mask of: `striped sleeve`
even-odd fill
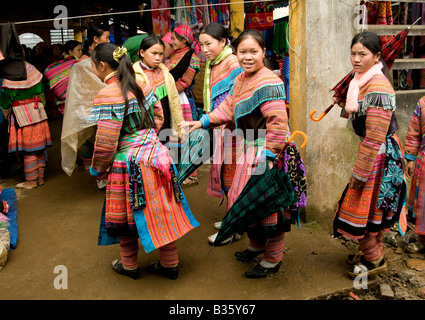
[[[369,107],[366,112],[366,135],[363,141],[360,142],[357,159],[353,171],[353,177],[361,181],[366,182],[371,172],[380,148],[385,141],[388,130],[390,124],[393,111],[389,110],[384,110],[383,108]]]
[[[270,151],[276,156],[280,153],[284,145],[287,134],[288,122],[287,115],[285,107],[285,102],[282,100],[272,100],[262,104],[260,107],[261,112],[263,116],[266,120],[266,134],[265,149]]]
[[[406,159],[410,160],[414,160],[414,158],[418,153],[421,143],[422,139],[421,120],[421,115],[422,109],[420,104],[418,103],[414,111],[409,124],[406,137],[405,144]],[[408,154],[415,156],[409,159]]]
[[[210,122],[210,126],[212,127],[216,127],[229,122],[233,122],[234,120],[234,107],[233,96],[229,93],[221,104],[211,112],[208,115]]]
[[[115,120],[97,120],[97,130],[95,139],[94,150],[92,160],[92,168],[101,173],[104,173],[108,168],[112,162],[113,158],[118,146],[119,139],[122,122]]]
[[[189,67],[186,71],[181,78],[176,81],[176,86],[179,93],[180,93],[184,90],[189,88],[192,85],[194,77],[195,77],[197,70],[190,67]]]

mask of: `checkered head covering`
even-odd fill
[[[185,23],[172,30],[175,32],[179,35],[183,37],[189,42],[190,46],[194,49],[196,54],[198,54],[200,51],[200,47],[199,43],[195,38],[193,34],[193,32],[189,25],[186,23]]]

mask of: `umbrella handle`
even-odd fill
[[[316,113],[316,109],[313,109],[310,114],[310,118],[314,121],[317,122],[321,120],[332,108],[334,105],[335,104],[331,104],[318,118],[314,118],[313,115]]]
[[[304,132],[298,130],[293,132],[287,141],[284,149],[290,144],[296,135],[302,135],[304,139],[304,141],[302,145],[301,144],[301,148],[304,148],[306,145],[308,141],[308,137],[307,136]]]

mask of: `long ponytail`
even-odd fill
[[[92,57],[93,62],[97,65],[101,61],[108,63],[113,70],[117,71],[117,79],[120,84],[121,89],[125,102],[125,111],[124,115],[126,116],[129,108],[128,92],[131,92],[136,98],[142,114],[142,123],[139,124],[139,130],[144,124],[152,128],[152,121],[149,121],[146,116],[147,114],[145,106],[146,100],[142,90],[137,83],[135,79],[135,73],[130,59],[127,54],[122,52],[117,55],[118,47],[111,43],[102,43],[95,47]]]

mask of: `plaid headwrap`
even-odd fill
[[[191,47],[194,49],[196,54],[197,54],[201,51],[199,43],[194,37],[193,32],[189,25],[186,23],[185,23],[172,30],[175,32],[179,35],[183,37],[189,42]]]

